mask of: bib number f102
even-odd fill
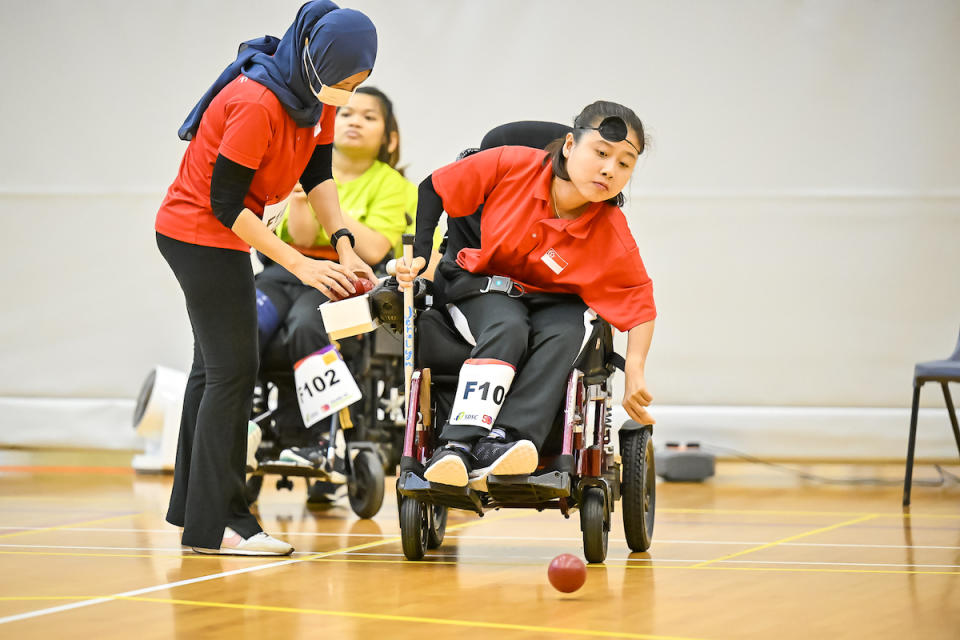
[[[333,346],[329,345],[296,363],[294,367],[295,381],[299,404],[304,423],[309,428],[324,418],[354,403],[363,396],[339,353]]]
[[[508,392],[515,374],[514,366],[502,361],[491,359],[469,359],[461,366],[457,391],[451,412],[449,424],[479,426],[490,429],[494,424]]]

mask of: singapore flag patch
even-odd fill
[[[540,259],[556,274],[560,274],[569,264],[558,254],[556,250],[551,248]]]

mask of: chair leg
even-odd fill
[[[908,506],[910,503],[910,499],[915,448],[918,413],[921,383],[914,382],[911,416],[907,455],[903,497],[903,506]]]
[[[951,395],[948,387],[948,383],[944,381],[941,384],[953,432],[958,450],[958,454],[960,454],[960,427],[958,427],[958,421]]]

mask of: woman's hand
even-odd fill
[[[656,422],[647,410],[653,398],[648,390],[643,373],[626,373],[624,398],[622,403],[624,408],[632,419],[643,425],[652,425]]]
[[[413,260],[412,264],[408,265],[402,258],[396,260],[395,265],[396,276],[400,290],[403,290],[409,287],[413,287],[416,276],[425,268],[425,261],[423,257],[418,257]]]
[[[345,266],[332,261],[324,260],[315,260],[302,255],[302,260],[298,260],[291,272],[305,284],[314,287],[329,298],[334,300],[347,297],[353,294],[356,290],[353,284],[354,276],[352,271]]]
[[[374,274],[370,266],[357,255],[352,249],[346,250],[343,247],[349,243],[343,241],[338,248],[339,258],[340,265],[347,269],[356,276],[365,278],[375,284],[378,279]]]

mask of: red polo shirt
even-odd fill
[[[243,205],[258,215],[262,215],[265,205],[281,201],[289,194],[300,177],[317,145],[333,143],[335,108],[324,106],[318,127],[298,127],[272,92],[264,86],[241,75],[220,91],[203,114],[199,128],[184,154],[177,177],[169,189],[157,215],[155,226],[156,232],[187,243],[247,251],[249,246],[215,217],[210,204],[210,186],[213,169],[218,154],[256,171]]]
[[[636,244],[620,208],[606,203],[594,203],[575,220],[557,219],[550,201],[551,163],[543,164],[545,152],[525,147],[499,147],[478,153],[437,170],[432,175],[433,184],[449,216],[458,217],[470,215],[482,204],[480,249],[467,248],[460,251],[456,262],[469,272],[508,276],[523,284],[529,290],[577,294],[590,307],[619,330],[626,331],[656,317],[651,281],[646,272]]]

